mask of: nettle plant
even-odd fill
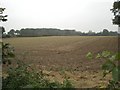
[[[108,88],[120,88],[120,67],[119,63],[120,59],[120,52],[115,53],[108,51],[104,51],[95,55],[91,52],[90,52],[86,55],[89,60],[98,59],[105,60],[104,64],[103,62],[101,69],[102,67],[103,73],[103,77],[104,77],[108,74],[112,74],[112,80],[109,80],[109,83]]]

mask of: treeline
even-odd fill
[[[23,36],[69,36],[76,35],[80,35],[80,33],[75,31],[76,30],[66,30],[68,29],[64,30],[57,29],[51,28],[42,28],[38,29],[40,28],[36,29],[31,29],[33,28],[29,29],[31,28],[27,28],[25,29],[21,29],[20,31],[20,35]]]
[[[5,32],[5,28],[1,27],[0,30],[1,34],[2,32],[2,37],[17,37],[15,36],[20,37],[32,37],[47,36],[117,36],[118,35],[117,31],[108,31],[107,29],[103,29],[103,31],[101,32],[96,33],[96,32],[91,31],[84,33],[86,32],[82,32],[74,30],[70,30],[66,29],[64,30],[52,28],[35,28],[37,29],[33,28],[27,28],[19,30],[16,30],[12,29],[7,33]]]
[[[103,31],[99,32],[95,33],[97,32],[94,32],[90,31],[86,33],[83,33],[80,35],[85,36],[118,36],[120,34],[116,31],[108,31],[107,29],[103,29]]]

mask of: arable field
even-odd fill
[[[110,37],[100,36],[52,36],[48,37],[27,37],[13,38],[9,38],[3,39],[3,42],[7,42],[11,44],[15,49],[15,54],[16,56],[14,61],[16,60],[20,60],[30,65],[37,70],[38,70],[42,69],[48,76],[51,80],[57,80],[62,82],[63,74],[63,70],[65,75],[66,74],[76,87],[85,87],[89,88],[103,85],[101,86],[105,86],[110,78],[111,76],[109,75],[105,78],[102,77],[101,64],[105,61],[103,60],[89,60],[86,58],[86,54],[89,52],[93,52],[95,54],[102,52],[103,50],[107,50],[115,52],[117,52],[118,48],[118,38],[116,37],[108,36]]]

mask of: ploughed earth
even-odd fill
[[[53,36],[49,37],[27,37],[13,38],[9,38],[3,39],[3,42],[9,42],[15,49],[15,56],[16,54],[15,60],[12,61],[14,65],[16,60],[20,60],[28,64],[36,70],[36,71],[43,70],[43,71],[47,76],[50,80],[56,80],[62,82],[65,76],[67,76],[71,82],[72,82],[75,87],[87,88],[96,87],[104,87],[108,84],[108,80],[112,79],[111,78],[111,75],[109,75],[104,78],[102,77],[103,75],[102,74],[101,65],[106,61],[101,59],[102,60],[97,59],[93,60],[89,60],[86,56],[88,52],[92,52],[94,56],[95,55],[98,53],[100,53],[105,50],[116,52],[118,51],[118,37],[114,37],[110,36],[109,37],[101,36]],[[3,66],[3,73],[6,69],[6,66]]]

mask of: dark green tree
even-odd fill
[[[103,29],[103,35],[105,36],[109,35],[109,31],[107,29]]]
[[[2,34],[4,34],[5,30],[5,28],[3,27],[1,27],[2,31]]]
[[[0,21],[4,21],[3,22],[7,21],[6,16],[7,18],[7,15],[3,15],[3,13],[5,9],[6,8],[0,8]]]
[[[16,30],[12,29],[8,32],[8,35],[13,36],[15,36],[15,31]]]
[[[2,49],[0,53],[2,53],[2,63],[4,64],[8,63],[6,64],[11,64],[11,61],[10,61],[14,56],[14,51],[13,47],[10,46],[10,44],[1,42]],[[4,22],[8,20],[4,18],[8,16],[6,15],[4,16],[2,15],[4,10],[6,9],[4,8],[0,8],[0,21]],[[6,28],[2,27],[1,28],[2,35],[4,35],[5,29]],[[0,47],[0,49],[1,49],[1,48]],[[0,55],[0,57],[1,57],[1,56]]]
[[[120,0],[118,0],[113,3],[113,8],[110,10],[112,11],[114,15],[113,24],[119,25],[120,28]]]
[[[16,35],[20,35],[20,31],[18,30],[15,31]]]
[[[0,8],[0,21],[4,22],[8,20],[6,18],[7,16],[8,15],[3,15],[3,10],[4,12],[5,8]],[[0,37],[1,37],[5,36],[3,35],[5,31],[5,28],[4,27],[0,27],[0,34],[1,32]]]

